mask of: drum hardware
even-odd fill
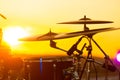
[[[91,54],[92,50],[92,46],[91,41],[93,41],[100,50],[101,50],[105,57],[105,66],[107,67],[106,72],[105,80],[106,79],[107,80],[108,76],[108,62],[109,62],[114,66],[114,70],[116,70],[116,68],[113,63],[110,59],[108,55],[104,52],[94,39],[92,38],[94,34],[92,33],[93,34],[89,34],[85,35],[87,38],[89,42],[89,46],[87,48],[88,53],[87,58],[84,64],[83,69],[81,72],[80,76],[80,80],[82,79],[82,76],[85,68],[88,62],[87,75],[87,80],[90,80],[90,72],[91,64],[92,62],[96,72],[96,80],[97,80],[97,72],[95,67],[94,60],[92,57],[92,52]],[[67,53],[70,57],[72,55],[70,54],[74,54],[72,53],[77,49],[75,43],[68,51]],[[89,28],[85,26],[87,25],[85,24],[90,24],[87,22],[85,22],[81,24],[84,24],[84,31],[89,31]],[[80,22],[62,22],[64,23],[60,23],[63,24],[77,24]],[[86,21],[86,18],[88,20],[86,17],[86,16],[83,17],[85,18],[81,19]],[[80,40],[85,36],[83,36],[78,40],[82,41]],[[77,41],[76,43],[78,44]],[[95,23],[96,25],[96,22]]]
[[[105,66],[106,70],[105,80],[108,80],[108,71],[109,63],[116,68],[114,69],[115,70],[117,69],[118,72],[120,73],[120,72],[114,65],[110,58],[109,57],[102,49],[98,44],[93,38],[94,35],[98,33],[103,32],[109,31],[116,30],[120,29],[120,28],[112,28],[114,27],[109,28],[93,29],[91,30],[85,25],[90,24],[98,24],[113,23],[112,21],[107,21],[91,20],[91,19],[86,17],[85,15],[84,18],[79,19],[81,20],[76,21],[62,22],[58,24],[83,24],[84,26],[84,31],[79,31],[75,32],[65,33],[59,34],[51,32],[51,30],[49,31],[50,32],[44,35],[41,35],[30,37],[20,39],[18,40],[25,41],[41,41],[50,40],[50,46],[57,49],[61,50],[68,53],[66,54],[69,56],[71,56],[76,57],[78,61],[79,63],[82,61],[79,61],[82,57],[83,58],[82,56],[81,58],[82,52],[81,50],[83,50],[85,47],[88,52],[87,57],[85,60],[85,62],[81,71],[79,72],[79,70],[76,72],[79,73],[79,79],[80,80],[82,79],[83,74],[86,67],[87,64],[87,80],[90,80],[90,75],[91,67],[92,63],[96,73],[96,80],[97,80],[97,73],[95,65],[96,61],[93,59],[92,54],[92,42],[95,43],[95,44],[103,54],[104,56],[105,61],[104,65],[105,63],[104,68]],[[56,42],[52,40],[61,39],[74,37],[78,36],[82,36],[69,50],[65,50],[57,46],[56,47]],[[84,47],[80,50],[77,49],[77,46],[83,38],[86,38],[89,44],[90,45],[86,46],[86,42],[83,46]],[[76,56],[74,53],[75,50],[78,54]],[[79,66],[78,64],[74,66]]]
[[[93,40],[97,46],[99,46],[98,48],[100,48],[100,49],[103,52],[103,50],[100,47],[92,38],[90,38],[90,41],[88,36],[88,40],[90,45],[88,47],[86,47],[88,51],[88,55],[85,63],[84,63],[83,70],[81,71],[81,74],[79,74],[80,75],[80,80],[82,79],[82,76],[86,66],[88,64],[88,68],[87,68],[87,80],[90,80],[90,68],[91,68],[91,63],[93,63],[93,66],[95,68],[95,71],[96,71],[96,80],[97,80],[97,73],[94,62],[96,63],[96,61],[94,61],[94,59],[92,57],[91,51],[92,51],[92,45],[91,45],[91,40]],[[78,40],[78,42],[76,42],[76,44],[73,45],[68,51],[68,53],[67,53],[70,56],[75,54],[73,52],[76,50],[77,52],[80,53],[80,55],[76,55],[77,58],[77,60],[80,60],[80,57],[79,57],[82,53],[83,48],[85,48],[85,46],[86,44],[84,44],[83,48],[81,49],[81,51],[75,49],[77,49],[77,46],[78,44],[82,40],[82,38],[86,37],[86,36],[83,36]],[[106,62],[104,66],[108,67],[109,65],[108,65],[108,61],[110,61],[114,67],[114,70],[113,71],[115,71],[116,70],[116,68],[111,61],[105,52],[104,52],[105,57],[107,56],[107,58],[105,58],[106,60],[105,61],[107,61],[107,63]],[[106,75],[106,80],[108,75]],[[77,80],[76,78],[75,80]],[[84,58],[82,57],[82,58]],[[77,45],[76,44],[77,44]],[[107,69],[108,70],[108,69]],[[78,72],[79,72],[79,71]]]
[[[62,57],[58,58],[54,57],[56,58],[36,58],[32,57],[32,58],[25,59],[26,66],[25,70],[26,68],[25,72],[26,70],[27,74],[25,77],[28,77],[26,78],[24,79],[29,80],[29,79],[33,80],[37,80],[35,79],[44,80],[42,79],[47,80],[63,80],[62,70],[66,68],[70,65],[72,65],[72,59],[71,58],[68,60],[67,61],[68,57],[63,57],[65,58]],[[27,69],[27,65],[29,65],[30,66],[30,70]],[[30,77],[30,79],[29,77],[28,79],[29,70],[30,71]]]

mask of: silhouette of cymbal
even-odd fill
[[[75,21],[65,22],[57,23],[60,24],[99,24],[110,23],[114,23],[111,21],[103,21],[91,20],[78,20],[80,21]]]
[[[57,24],[99,24],[110,23],[114,23],[112,21],[108,21],[96,20],[91,20],[90,18],[86,18],[86,16],[83,17],[85,18],[82,18],[76,21],[63,22]]]
[[[0,13],[0,16],[5,19],[7,19],[5,16]]]
[[[55,37],[55,36],[59,34],[49,31],[51,32],[49,32],[45,34],[43,34],[32,36],[27,37],[19,39],[21,41],[38,41],[41,40],[39,41],[46,40],[50,40],[50,39]]]
[[[100,32],[104,32],[109,31],[116,30],[120,29],[120,28],[116,28],[110,27],[112,28],[106,28],[96,29],[85,31],[81,31],[66,33],[54,33],[50,31],[49,33],[43,35],[39,35],[27,37],[19,39],[21,41],[41,41],[49,40],[53,39],[51,40],[62,39],[69,38],[83,35],[92,35]]]

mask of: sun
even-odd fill
[[[7,42],[10,46],[14,46],[20,44],[21,42],[17,40],[20,38],[24,37],[29,36],[29,33],[27,32],[28,31],[23,28],[19,26],[14,26],[16,27],[12,27],[6,28],[3,32],[3,40]]]

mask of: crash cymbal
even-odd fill
[[[112,21],[108,21],[96,20],[91,20],[90,18],[86,18],[86,16],[83,17],[85,18],[82,18],[76,21],[63,22],[57,24],[101,24],[110,23],[114,23]]]
[[[120,28],[116,28],[110,27],[112,28],[106,28],[96,29],[85,31],[81,31],[75,32],[67,33],[61,36],[59,36],[61,38],[67,38],[74,37],[82,35],[93,35],[97,33],[109,31],[116,30],[120,29]],[[57,36],[58,38],[58,34]]]
[[[21,41],[39,41],[40,39],[40,41],[44,40],[48,40],[52,38],[55,38],[53,37],[59,34],[52,32],[51,33],[51,29],[48,33],[41,35],[39,35],[31,36],[19,39]]]
[[[116,30],[120,29],[120,28],[116,28],[110,27],[112,28],[106,28],[96,29],[85,31],[81,31],[66,33],[58,33],[60,34],[56,33],[50,32],[46,34],[42,35],[33,36],[20,39],[18,40],[23,41],[42,41],[49,40],[53,39],[51,40],[62,39],[69,38],[83,35],[89,35],[96,34],[96,33],[109,31]]]

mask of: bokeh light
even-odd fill
[[[118,62],[120,62],[120,52],[119,52],[116,57]]]

